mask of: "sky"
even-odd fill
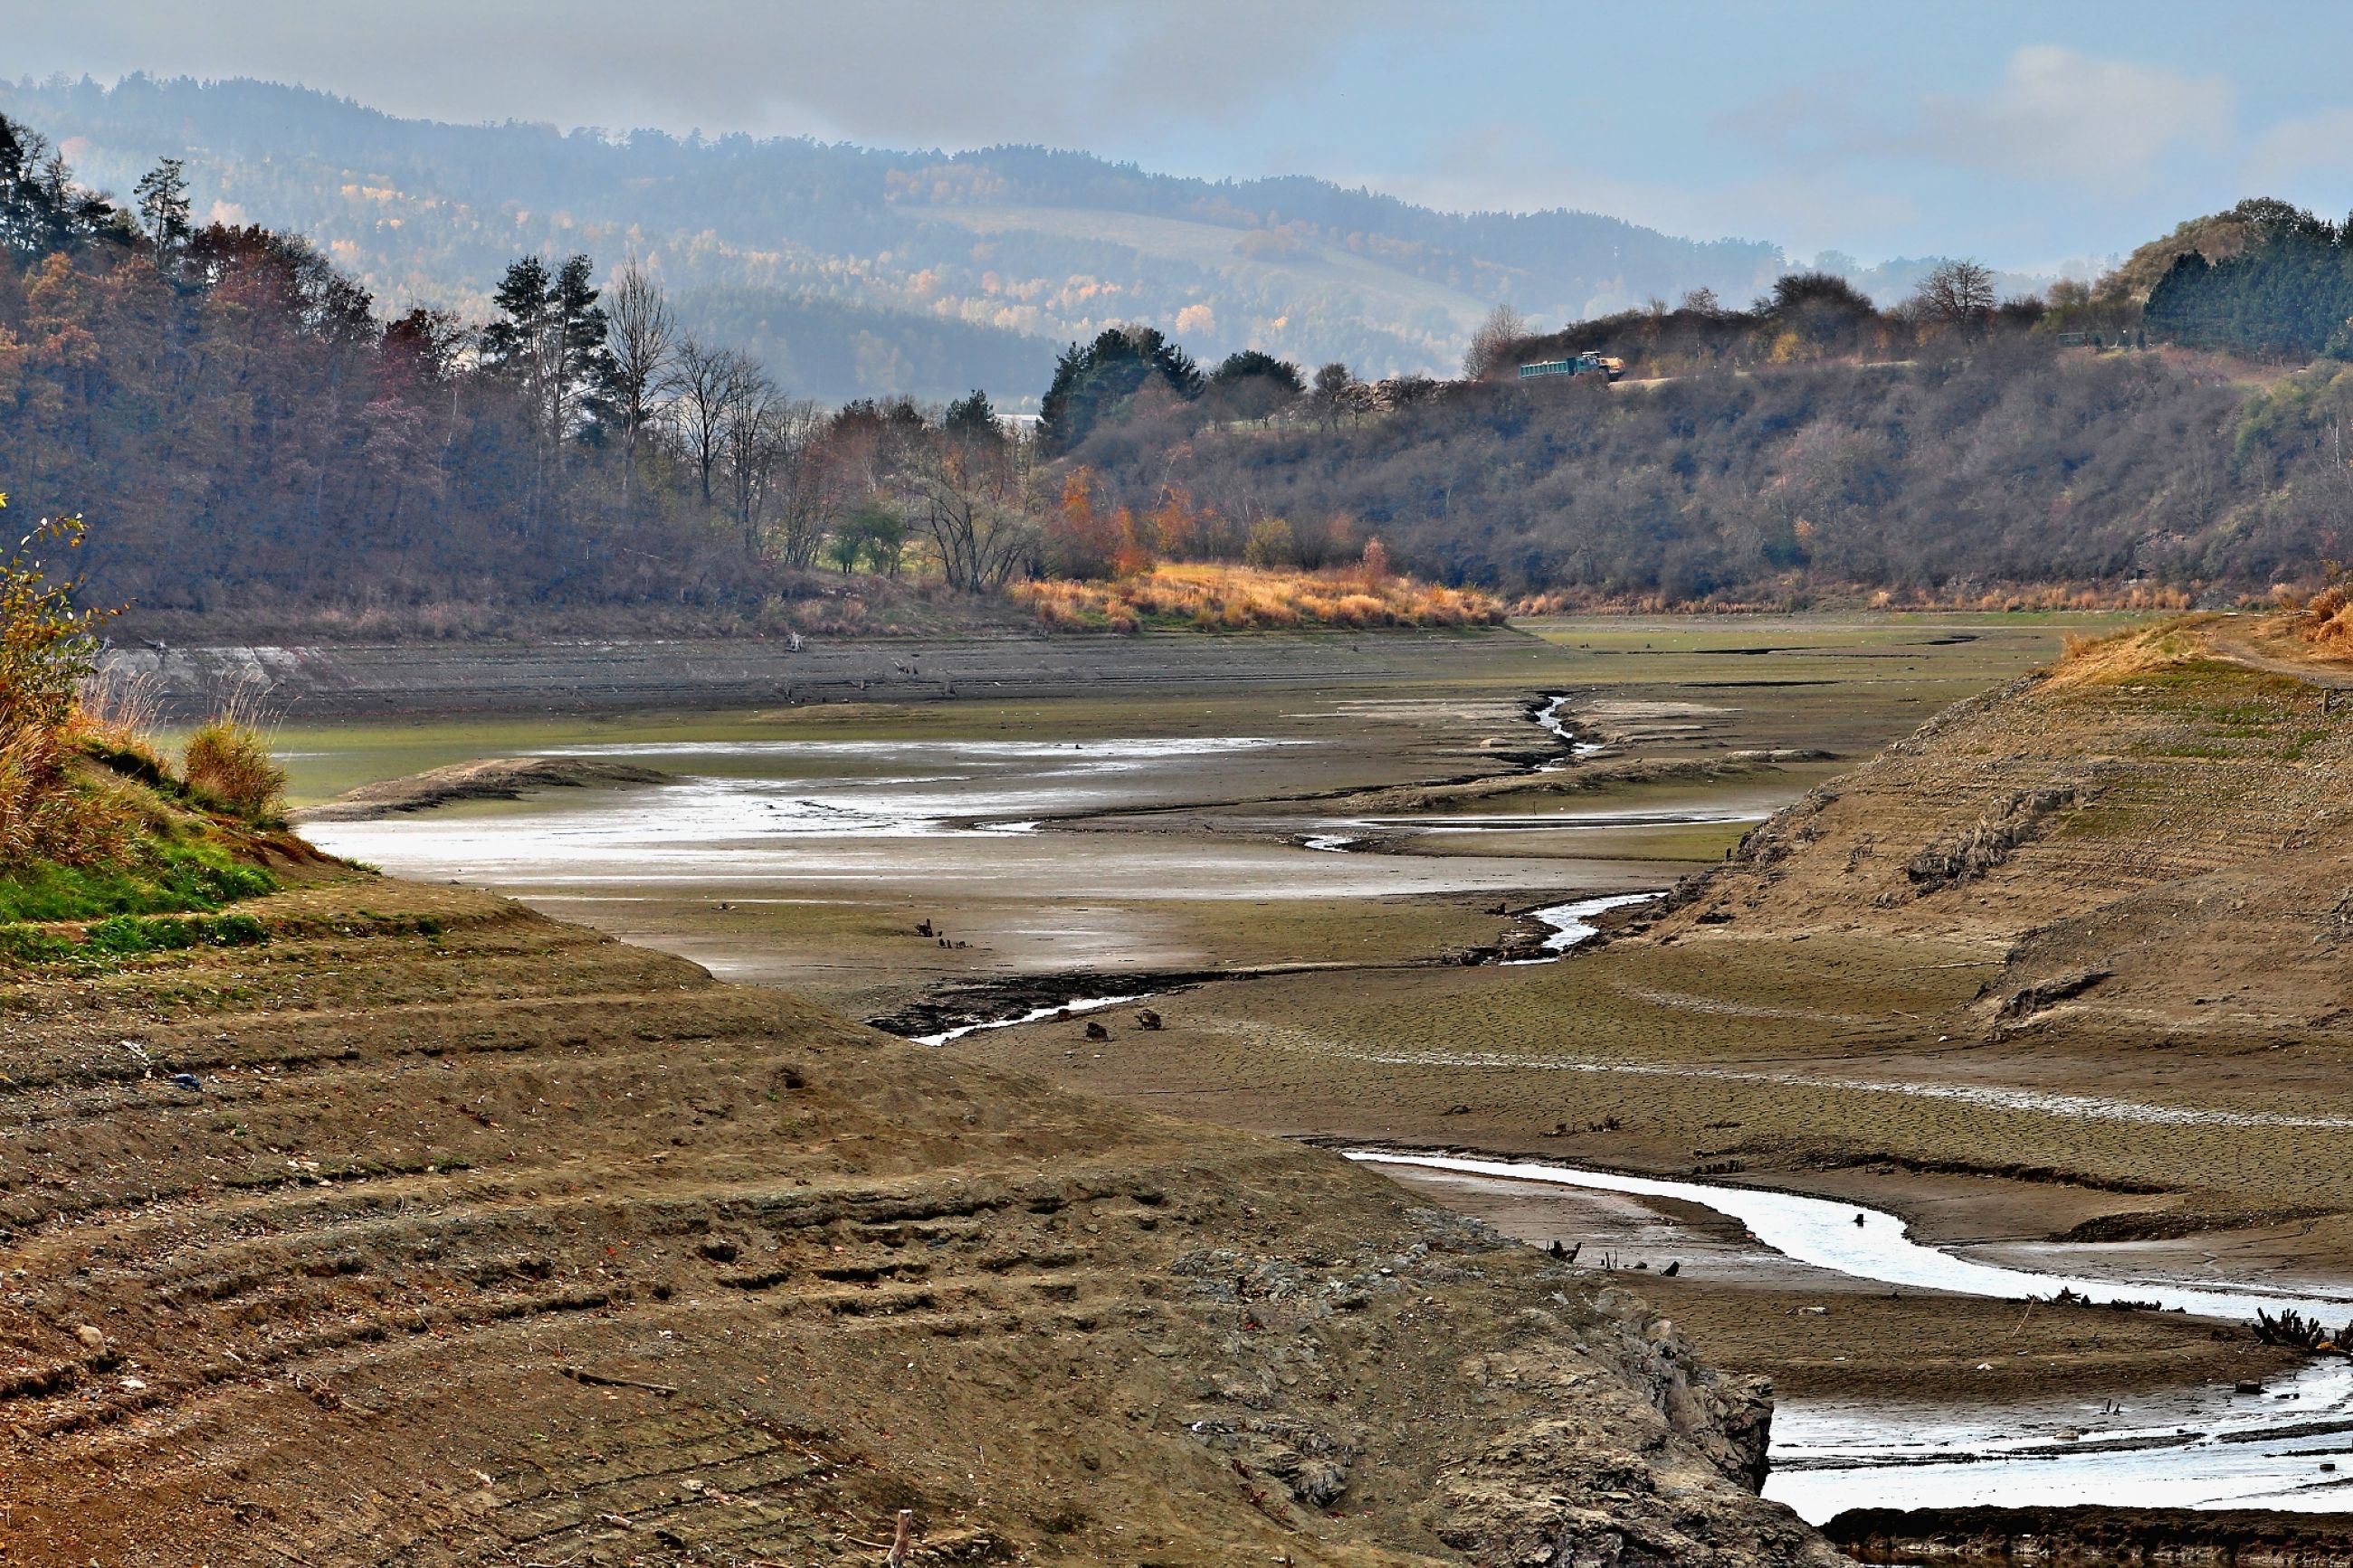
[[[1718,0],[0,0],[0,74],[248,76],[320,88],[407,117],[813,136],[882,146],[955,149],[1012,142],[1079,148],[1168,173],[1210,177],[1311,174],[1444,208],[1582,208],[1691,237],[1767,239],[1802,258],[1831,249],[1870,263],[1898,256],[1967,255],[2021,271],[2074,270],[2251,195],[2276,195],[2340,218],[2353,204],[2353,6],[2294,0],[1978,1],[1968,5]]]

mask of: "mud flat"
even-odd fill
[[[666,710],[731,710],[774,705],[1029,700],[1086,691],[1161,699],[1269,681],[1300,687],[1412,684],[1488,669],[1498,657],[1550,667],[1558,657],[1540,640],[1508,629],[1432,632],[1057,637],[1039,634],[910,639],[756,639],[456,644],[127,647],[110,651],[111,667],[153,679],[174,714],[199,715],[225,691],[259,689],[274,710],[305,722],[437,715],[622,714]]]
[[[676,775],[660,770],[600,758],[534,757],[492,759],[452,764],[407,777],[361,786],[332,802],[304,808],[294,815],[299,825],[378,820],[465,802],[517,800],[551,789],[660,784],[675,782]]]
[[[2044,1269],[2063,1257],[2103,1277],[2333,1294],[2353,1273],[2353,1225],[2335,1175],[2353,1156],[2342,888],[2353,884],[2353,825],[2338,805],[2353,764],[2353,717],[2327,695],[2337,676],[2248,666],[2191,628],[2123,644],[2086,664],[1966,700],[1885,752],[1811,786],[1665,910],[1567,963],[1533,967],[1295,974],[1171,995],[1157,1034],[1082,1046],[1050,1024],[996,1032],[971,1049],[1109,1093],[1293,1136],[1523,1156],[1654,1176],[1726,1180],[1847,1201],[1903,1215],[1919,1237],[1982,1262]],[[1731,1364],[1771,1374],[1800,1402],[1876,1396],[1912,1407],[2077,1427],[2106,1404],[2137,1409],[2274,1375],[2284,1360],[2231,1326],[2126,1314],[2033,1314],[1788,1279],[1745,1280],[1702,1248],[1706,1230],[1651,1208],[1627,1256],[1651,1265],[1640,1287]],[[1594,695],[1592,728],[1658,754],[1798,747],[1788,710],[1728,720],[1718,694]],[[1558,1217],[1514,1232],[1608,1251],[1609,1224]],[[1495,1217],[1539,1205],[1457,1191],[1446,1199]]]

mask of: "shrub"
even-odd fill
[[[234,709],[201,725],[187,741],[183,772],[191,793],[204,802],[251,822],[274,821],[281,812],[287,773],[271,760],[266,739],[256,726]]]

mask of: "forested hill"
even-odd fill
[[[1770,281],[1782,259],[1774,246],[1741,241],[1692,242],[1587,213],[1450,215],[1304,177],[1219,183],[1157,175],[1083,154],[1015,147],[950,155],[734,136],[705,141],[640,132],[619,137],[522,123],[465,127],[399,119],[316,91],[247,80],[206,83],[132,78],[118,85],[0,82],[0,111],[48,132],[87,182],[122,195],[163,156],[185,158],[197,220],[305,234],[390,309],[445,304],[478,319],[504,266],[522,251],[618,259],[634,247],[678,300],[685,323],[754,348],[793,392],[827,400],[902,394],[939,400],[979,386],[1017,406],[1044,384],[1057,348],[1119,321],[1159,325],[1207,357],[1250,346],[1312,363],[1341,359],[1366,373],[1451,371],[1476,321],[1501,298],[1538,320],[1563,322],[1704,287],[1741,299]]]

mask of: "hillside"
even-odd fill
[[[1322,1152],[1128,1110],[874,1034],[776,993],[714,985],[701,970],[478,895],[335,872],[244,904],[267,941],[69,971],[0,969],[5,1300],[0,1306],[0,1490],[16,1563],[281,1559],[317,1563],[878,1561],[899,1509],[913,1509],[918,1561],[1428,1563],[1775,1563],[1831,1561],[1801,1526],[1750,1494],[1764,1436],[1758,1387],[1715,1378],[1635,1304]]]
[[[1399,563],[1440,580],[1572,604],[1641,605],[1923,602],[1990,606],[2063,601],[2075,589],[2153,605],[2222,603],[2316,577],[2353,528],[2353,481],[2338,455],[2353,408],[2353,375],[2328,361],[2296,373],[2263,372],[2186,353],[2068,349],[2048,333],[2014,331],[1974,341],[1954,334],[1907,346],[1901,363],[1862,362],[1852,354],[1785,364],[1728,360],[1662,380],[1602,386],[1597,377],[1459,386],[1370,416],[1273,428],[1197,428],[1198,419],[1140,418],[1101,431],[1078,453],[1126,504],[1147,508],[1172,485],[1224,517],[1282,517],[1304,539],[1335,517],[1380,538]]]
[[[1962,705],[1752,833],[1729,862],[1678,893],[1679,909],[1648,940],[1724,943],[1855,931],[1898,942],[1980,948],[1995,962],[1970,1006],[1973,1032],[1994,1041],[2031,1035],[2046,1052],[2076,1039],[2154,1042],[2174,1030],[2257,1049],[2286,1032],[2312,1047],[2344,1026],[2346,892],[2353,883],[2353,826],[2338,804],[2353,757],[2352,667],[2313,657],[2280,619],[2204,616],[2084,647],[2055,668]],[[2306,1064],[2302,1052],[2277,1064],[2284,1079]]]
[[[479,316],[501,268],[519,253],[588,251],[607,263],[634,247],[674,291],[761,289],[791,322],[788,359],[771,365],[797,395],[952,397],[979,384],[1003,402],[1036,396],[1060,343],[1128,320],[1161,324],[1207,358],[1250,345],[1313,363],[1340,358],[1368,373],[1451,371],[1472,326],[1497,298],[1556,321],[1704,286],[1741,298],[1769,279],[1781,257],[1772,246],[1743,242],[1694,243],[1588,213],[1448,215],[1305,177],[1219,183],[1157,175],[1078,153],[1007,147],[955,155],[734,137],[681,140],[644,131],[616,138],[519,123],[464,127],[399,120],[316,91],[245,80],[202,83],[134,77],[119,85],[0,82],[0,110],[47,129],[87,180],[122,194],[163,155],[185,158],[198,218],[305,232],[387,303],[449,304]]]

